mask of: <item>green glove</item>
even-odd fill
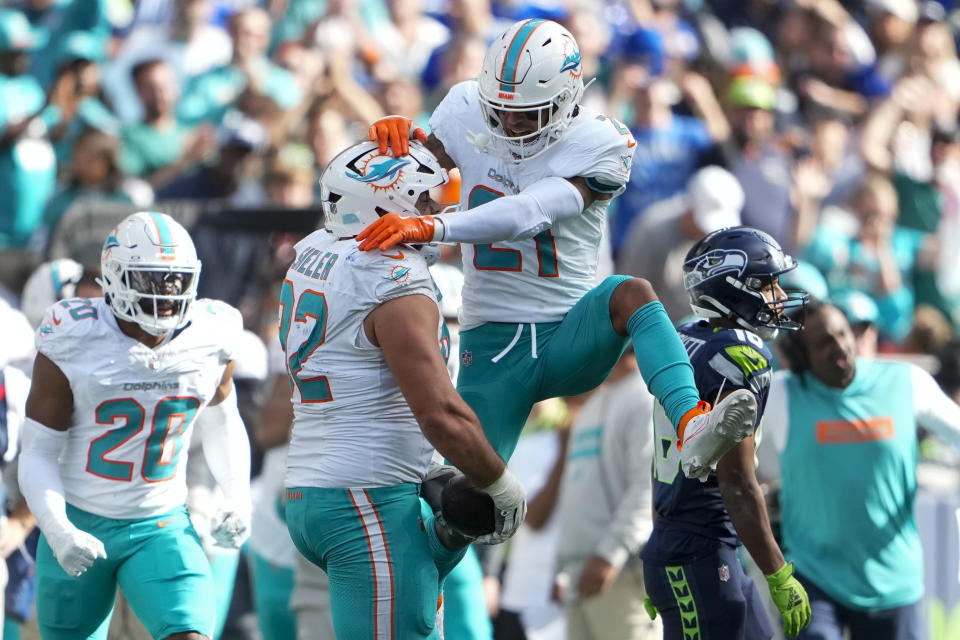
[[[793,563],[787,563],[773,574],[765,576],[774,602],[781,614],[784,628],[786,635],[792,638],[797,636],[799,632],[809,624],[811,613],[809,598],[804,588],[793,576]]]
[[[651,620],[655,620],[659,612],[656,606],[652,602],[649,596],[646,596],[644,600],[644,607],[647,613]]]

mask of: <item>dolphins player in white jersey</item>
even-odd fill
[[[414,247],[402,243],[391,252],[360,252],[355,235],[387,208],[412,216],[438,211],[428,191],[447,182],[447,173],[427,149],[414,143],[402,161],[379,152],[377,143],[365,142],[345,149],[329,163],[320,180],[325,226],[296,245],[297,256],[286,275],[281,292],[280,344],[284,347],[295,418],[287,460],[285,515],[288,529],[300,553],[329,574],[332,619],[338,639],[438,639],[437,607],[443,579],[464,555],[468,539],[455,533],[472,534],[448,517],[447,505],[463,505],[468,520],[461,520],[482,540],[494,542],[508,538],[522,522],[526,508],[523,488],[490,445],[477,418],[453,387],[441,354],[442,319],[435,289],[424,256]],[[420,496],[435,449],[463,473],[475,487],[457,492],[454,479],[442,489],[439,518]]]
[[[549,397],[578,395],[601,384],[631,340],[644,379],[677,430],[683,468],[687,476],[705,478],[724,452],[751,433],[757,403],[747,391],[730,394],[712,410],[700,399],[685,349],[649,282],[639,278],[613,275],[594,287],[607,207],[628,181],[635,143],[627,126],[579,104],[584,88],[579,47],[569,32],[554,21],[531,19],[515,23],[489,46],[479,78],[453,86],[430,118],[431,136],[415,131],[446,169],[459,168],[461,175],[461,206],[469,211],[436,216],[403,217],[390,210],[359,235],[362,250],[388,249],[398,242],[462,242],[465,281],[461,319],[461,367],[457,388],[479,417],[495,449],[506,458],[510,457],[533,403]],[[371,126],[370,135],[386,152],[388,142],[400,161],[408,143],[410,121],[391,115]]]
[[[101,256],[102,298],[75,298],[58,301],[47,310],[36,334],[37,354],[23,431],[19,484],[42,532],[37,558],[37,614],[43,640],[106,639],[118,583],[136,615],[154,638],[184,640],[210,638],[214,624],[214,589],[208,561],[185,508],[187,452],[194,429],[201,439],[208,465],[226,497],[228,508],[216,517],[212,535],[222,546],[239,547],[249,525],[249,445],[233,391],[233,348],[242,333],[241,315],[230,306],[214,300],[195,300],[200,264],[187,230],[164,213],[140,212],[123,219],[106,239]]]

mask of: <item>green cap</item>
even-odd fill
[[[834,304],[844,312],[849,322],[853,325],[864,323],[876,324],[880,315],[878,306],[872,297],[860,291],[850,289],[836,293],[831,297]]]
[[[776,90],[772,84],[762,79],[752,77],[734,78],[729,87],[727,93],[727,99],[730,106],[756,108],[766,110],[772,110],[775,104]]]
[[[0,52],[23,51],[32,51],[42,46],[45,42],[45,38],[33,29],[26,17],[19,11],[11,9],[0,9]]]

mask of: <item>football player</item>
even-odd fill
[[[214,622],[214,590],[208,561],[185,508],[187,451],[195,429],[201,438],[207,462],[229,505],[213,524],[213,536],[222,546],[239,547],[245,538],[249,520],[249,446],[233,389],[233,348],[243,329],[239,312],[222,302],[194,299],[201,266],[187,230],[164,213],[140,212],[123,219],[105,240],[101,256],[102,298],[75,298],[58,301],[47,310],[35,336],[37,352],[23,431],[19,484],[43,533],[37,553],[37,619],[43,639],[105,638],[118,583],[134,611],[154,638],[193,640],[210,637]]]
[[[439,216],[405,217],[390,209],[359,236],[362,250],[388,249],[398,242],[460,242],[465,270],[458,389],[479,417],[495,449],[507,459],[512,453],[531,407],[542,398],[578,395],[601,384],[632,340],[643,379],[665,408],[680,438],[684,471],[690,478],[705,475],[724,452],[749,433],[757,410],[751,393],[734,392],[713,410],[698,395],[690,363],[675,330],[647,280],[613,275],[594,287],[609,201],[623,191],[629,176],[635,142],[627,126],[579,104],[584,89],[580,49],[570,33],[554,21],[533,19],[517,22],[493,41],[487,52],[479,78],[453,86],[429,120],[433,132],[425,142],[446,169],[460,168],[462,206],[470,211]],[[372,125],[370,134],[386,152],[388,140],[402,161],[411,122],[393,115]]]
[[[458,514],[477,518],[476,533],[493,542],[508,538],[522,522],[526,509],[524,490],[486,439],[478,419],[453,388],[441,353],[442,317],[426,260],[418,248],[401,243],[388,252],[360,252],[355,235],[387,209],[411,216],[434,213],[440,208],[430,199],[429,190],[447,182],[447,173],[426,147],[412,143],[408,155],[398,159],[379,152],[377,143],[364,142],[344,150],[329,163],[321,178],[321,197],[326,224],[296,245],[297,256],[286,275],[281,292],[280,340],[284,349],[295,413],[287,461],[285,516],[288,529],[301,554],[328,573],[334,626],[338,638],[440,638],[435,616],[443,577],[462,559],[468,540],[451,532],[419,496],[435,449],[465,474],[449,481],[461,490],[449,494]],[[472,493],[462,483],[468,478],[478,488]]]
[[[810,607],[806,591],[792,575],[793,564],[787,564],[772,534],[763,496],[754,471],[755,439],[753,432],[720,459],[715,470],[703,483],[681,476],[674,429],[659,404],[654,411],[654,443],[658,443],[653,460],[655,522],[653,532],[641,552],[650,613],[657,608],[663,617],[665,640],[683,640],[690,637],[770,639],[773,632],[754,582],[743,573],[736,549],[743,543],[766,577],[774,602],[781,613],[786,633],[793,637],[810,622]],[[771,354],[764,341],[774,339],[780,330],[797,330],[802,325],[793,319],[805,303],[804,295],[788,296],[780,286],[779,276],[797,266],[769,234],[747,227],[733,227],[708,234],[689,250],[684,267],[684,281],[693,309],[703,319],[680,327],[679,332],[693,364],[699,391],[704,397],[717,398],[739,390],[752,394],[760,408],[756,424],[765,407],[771,380]]]

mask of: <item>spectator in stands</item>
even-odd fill
[[[401,79],[416,81],[427,64],[433,50],[445,44],[450,39],[450,32],[448,28],[424,12],[424,0],[395,0],[386,4],[389,14],[378,21],[371,27],[371,34],[379,46],[379,58],[374,70],[375,77],[382,81]]]
[[[653,203],[680,193],[707,153],[717,143],[729,136],[729,128],[709,83],[701,76],[691,73],[684,75],[682,89],[699,117],[676,116],[671,110],[670,83],[662,74],[664,70],[663,45],[657,32],[639,28],[625,40],[619,53],[617,75],[629,100],[632,117],[627,119],[636,142],[630,178],[623,195],[617,199],[616,212],[611,221],[611,243],[615,254],[619,251],[631,222]]]
[[[123,40],[115,57],[104,64],[104,88],[112,103],[116,114],[124,124],[136,123],[143,117],[131,77],[132,67],[145,60],[160,58],[169,64],[175,73],[177,89],[182,89],[192,77],[229,63],[233,44],[222,26],[209,22],[214,3],[209,0],[163,0],[157,4],[165,4],[172,9],[172,22],[135,24],[133,31]],[[138,13],[144,6],[145,2],[137,2]]]
[[[841,229],[823,225],[818,229],[805,253],[807,259],[821,270],[826,277],[832,293],[854,289],[871,296],[879,307],[878,328],[885,338],[902,339],[910,329],[914,304],[912,278],[917,252],[923,240],[923,235],[917,231],[897,226],[897,195],[890,181],[878,176],[870,176],[862,183],[852,201],[852,205],[857,221],[852,231],[846,233]]]
[[[250,171],[249,166],[259,155],[264,153],[269,145],[267,130],[256,120],[234,111],[227,117],[218,133],[219,151],[216,161],[212,164],[198,166],[157,190],[157,199],[194,199],[201,200],[224,199],[237,199],[240,188]]]
[[[105,55],[105,43],[84,31],[76,31],[65,35],[59,47],[62,52],[56,74],[58,80],[62,77],[72,78],[75,85],[75,109],[61,113],[60,121],[50,129],[50,138],[54,145],[58,166],[62,169],[71,159],[74,145],[81,132],[88,128],[97,129],[112,137],[120,137],[120,126],[118,120],[100,99],[100,71],[98,63]]]
[[[565,603],[568,640],[591,640],[601,638],[625,640],[648,640],[663,635],[660,622],[650,620],[644,608],[643,570],[638,553],[652,530],[652,491],[650,473],[654,452],[652,421],[654,402],[639,373],[634,354],[628,348],[604,383],[588,398],[572,426],[557,508],[558,541],[556,567],[559,600]]]
[[[920,637],[923,554],[913,512],[916,489],[917,428],[921,426],[935,432],[954,448],[960,448],[960,408],[941,391],[931,376],[914,365],[857,358],[854,335],[842,310],[817,302],[809,304],[803,331],[786,336],[781,345],[789,355],[791,372],[774,376],[764,420],[759,469],[768,478],[779,477],[783,542],[808,593],[813,612],[810,625],[798,639],[840,638],[846,629],[851,640]]]
[[[64,54],[69,51],[68,34],[81,32],[98,42],[100,47],[104,47],[110,35],[110,25],[107,13],[108,0],[75,0],[71,2],[58,2],[51,0],[20,0],[16,3],[34,28],[48,44],[40,50],[32,57],[31,74],[47,89],[53,81],[58,67],[62,64]]]
[[[873,299],[867,295],[857,290],[846,290],[831,297],[832,302],[844,313],[849,323],[855,339],[857,357],[872,359],[876,357],[878,350],[878,336],[877,323],[879,316],[879,310]]]
[[[743,77],[732,80],[727,91],[727,102],[734,143],[725,148],[730,169],[743,187],[746,197],[742,214],[743,224],[763,230],[773,236],[787,252],[794,251],[799,244],[802,230],[816,224],[820,201],[828,185],[820,169],[803,154],[795,158],[782,143],[775,129],[775,109],[777,90],[769,81],[754,77]]]
[[[125,127],[123,131],[123,147],[121,163],[126,171],[132,175],[142,177],[155,188],[162,187],[215,152],[215,139],[211,127],[203,125],[193,130],[179,123],[175,115],[179,92],[172,66],[157,58],[144,61],[134,66],[131,73],[138,96],[143,106],[144,118],[142,123]]]
[[[61,109],[75,101],[73,86],[57,85],[47,99],[39,83],[28,72],[31,53],[44,43],[33,31],[22,13],[9,9],[0,9],[0,114],[0,192],[3,196],[3,213],[0,217],[0,251],[25,247],[41,220],[46,201],[54,189],[56,164],[53,150],[45,134],[47,128],[58,121]],[[6,263],[2,271],[10,274],[14,266]]]
[[[249,87],[272,98],[283,109],[290,109],[300,102],[302,94],[291,73],[275,64],[265,56],[270,39],[271,21],[268,12],[259,8],[251,8],[234,14],[230,20],[230,34],[233,44],[232,58],[229,64],[213,69],[190,80],[185,89],[178,107],[178,115],[181,121],[187,124],[194,124],[203,121],[219,122],[243,91]]]
[[[57,225],[74,204],[81,202],[96,201],[127,202],[142,207],[150,205],[153,200],[153,192],[149,186],[141,180],[126,178],[119,165],[119,141],[98,129],[86,129],[77,138],[69,168],[65,173],[62,185],[48,203],[43,218],[43,227],[46,240],[51,237]]]
[[[719,166],[708,166],[696,172],[689,180],[684,193],[653,204],[630,227],[617,259],[616,272],[646,278],[657,292],[658,297],[674,324],[691,315],[689,297],[682,279],[682,267],[688,251],[694,243],[708,233],[726,227],[738,226],[741,222],[740,215],[745,196],[737,179],[729,172]]]

